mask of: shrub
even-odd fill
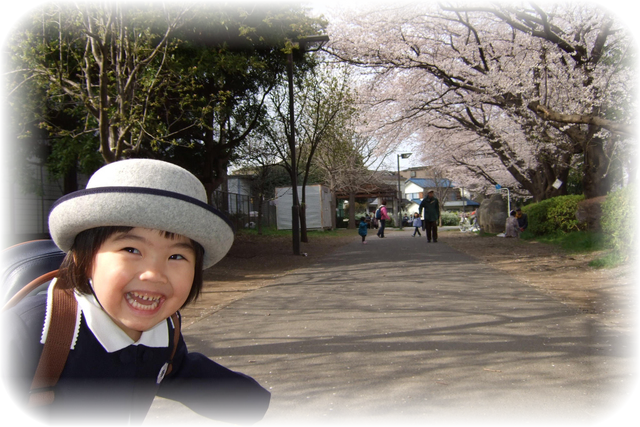
[[[626,187],[609,194],[602,206],[603,215],[601,221],[602,230],[607,236],[609,243],[616,254],[627,254],[634,249],[634,245],[636,238],[634,219],[634,206],[636,190],[636,185],[630,185]]]
[[[441,213],[442,226],[455,226],[459,224],[460,220],[460,218],[456,213],[452,212],[446,212],[446,211]]]
[[[528,231],[535,236],[540,236],[563,232],[578,231],[585,230],[586,224],[580,223],[576,218],[577,204],[584,199],[583,195],[569,195],[567,196],[561,196],[549,199],[523,207],[522,209],[528,216],[529,224]]]
[[[523,212],[528,215],[528,223],[529,223],[527,231],[534,236],[540,236],[551,233],[551,229],[550,225],[547,221],[547,212],[551,203],[551,198],[540,202],[528,205],[522,208]]]
[[[584,195],[570,195],[552,198],[553,203],[550,207],[547,214],[548,220],[554,225],[556,229],[565,232],[586,230],[586,224],[581,223],[576,219],[576,214],[578,207],[578,203],[584,199]]]

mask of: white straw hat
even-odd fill
[[[49,216],[49,229],[53,240],[61,250],[68,252],[73,245],[76,236],[82,231],[103,226],[128,226],[155,229],[180,234],[201,244],[205,250],[203,268],[208,268],[223,258],[230,248],[234,239],[233,225],[225,215],[208,204],[204,187],[194,175],[181,167],[162,161],[146,159],[130,159],[111,163],[96,171],[89,181],[85,190],[77,191],[64,196],[55,202]]]

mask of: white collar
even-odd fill
[[[139,340],[134,342],[119,326],[118,327],[103,309],[93,295],[80,294],[76,291],[74,294],[79,306],[74,334],[74,338],[71,345],[71,349],[74,349],[79,332],[81,319],[83,313],[88,327],[96,338],[107,352],[112,353],[120,350],[132,345],[144,345],[148,347],[168,347],[169,343],[169,329],[166,321],[162,321],[149,330],[143,332]],[[48,288],[47,302],[44,325],[40,343],[45,343],[50,321],[50,316],[52,301],[52,290],[55,283],[55,279]]]

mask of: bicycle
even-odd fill
[[[481,231],[476,220],[475,222],[475,218],[471,221],[470,222],[468,218],[462,218],[459,224],[459,228],[461,232],[472,232]]]

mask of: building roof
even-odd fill
[[[453,182],[449,180],[444,178],[437,181],[433,179],[419,178],[411,178],[405,182],[405,184],[409,182],[413,183],[418,186],[424,189],[429,188],[440,188],[453,187]]]
[[[459,207],[468,206],[479,207],[480,203],[477,202],[466,198],[462,198],[461,200],[457,200],[453,201],[449,200],[444,202],[442,206],[451,207]],[[413,198],[411,202],[419,205],[422,201],[422,199],[417,198]],[[464,204],[462,203],[465,202]]]

